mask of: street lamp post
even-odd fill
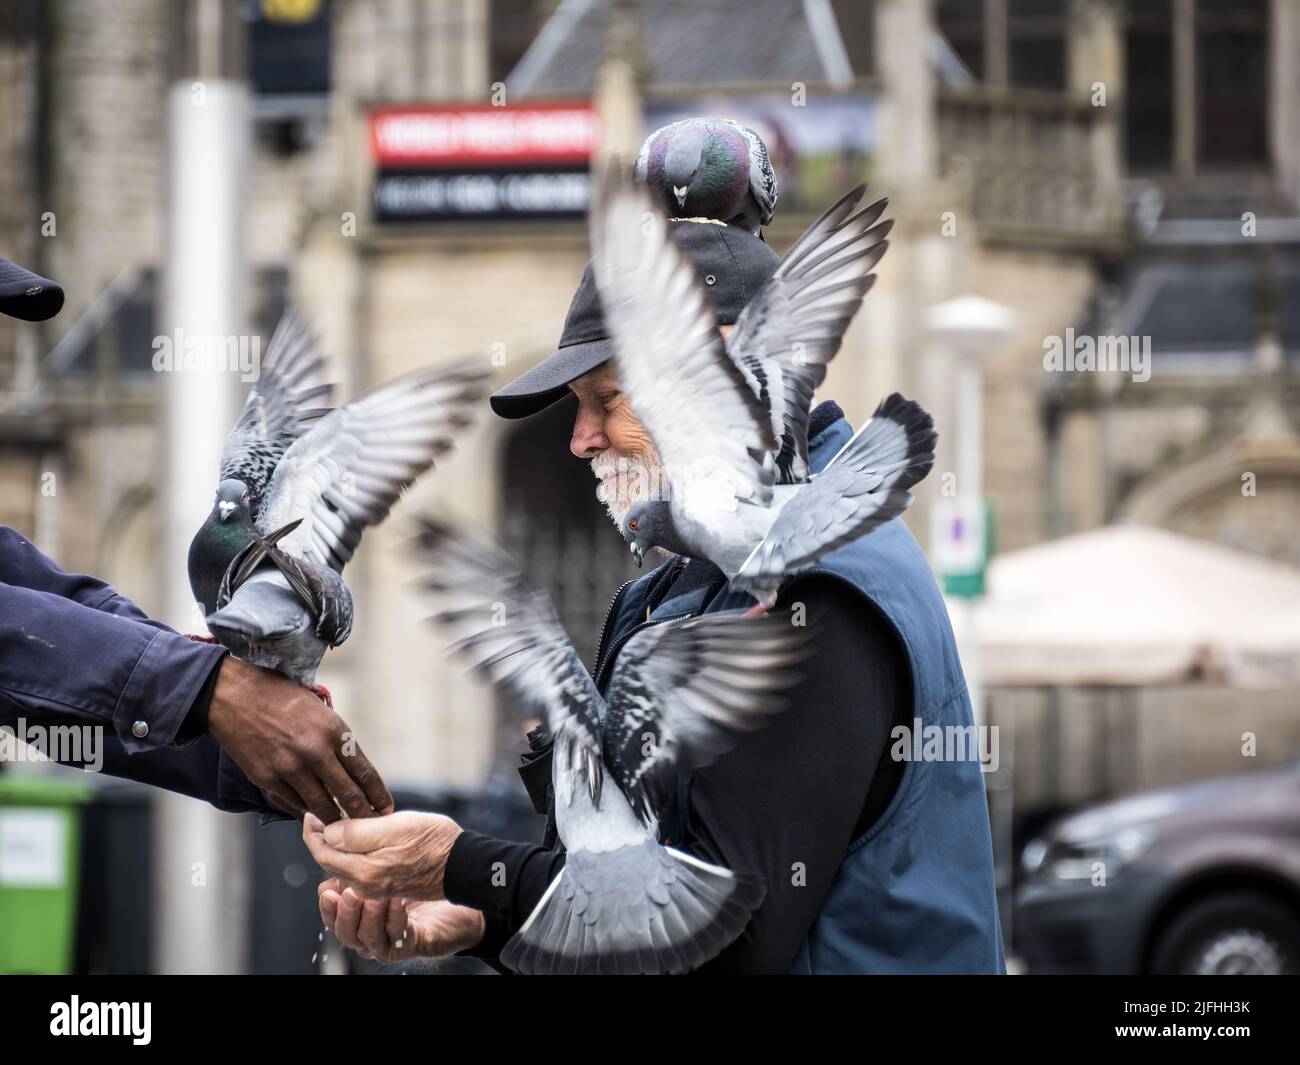
[[[931,542],[955,625],[959,648],[977,725],[983,723],[984,711],[974,605],[983,592],[989,545],[989,521],[982,488],[983,446],[982,364],[986,357],[1015,333],[1018,318],[1010,308],[976,296],[964,296],[931,307],[926,316],[926,326],[936,348],[955,359],[956,398],[955,409],[956,466],[954,483],[943,481],[944,498],[933,508]]]

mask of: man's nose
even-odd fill
[[[610,444],[604,432],[604,419],[596,412],[590,411],[585,404],[579,406],[570,443],[571,453],[581,459],[590,459],[609,448]]]

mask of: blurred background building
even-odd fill
[[[247,81],[251,102],[245,203],[246,319],[230,328],[267,337],[290,303],[315,323],[346,396],[422,364],[481,350],[505,382],[551,352],[587,255],[583,214],[592,160],[631,154],[649,130],[686,114],[721,114],[753,124],[767,141],[783,190],[767,239],[782,251],[816,214],[861,178],[892,197],[893,245],[823,389],[859,424],[888,391],[900,388],[936,413],[941,452],[907,521],[934,556],[953,532],[944,500],[974,493],[986,500],[997,551],[985,604],[963,620],[962,640],[986,687],[983,717],[1002,731],[1002,766],[987,778],[1008,906],[1016,849],[1047,814],[1089,801],[1290,760],[1300,752],[1297,648],[1279,633],[1269,683],[1236,684],[1203,655],[1157,678],[1107,668],[1105,613],[1086,622],[1103,664],[1091,672],[1053,674],[1051,645],[1011,668],[1005,646],[980,647],[981,611],[1006,618],[998,582],[1030,548],[1116,523],[1139,523],[1258,558],[1285,588],[1300,561],[1300,10],[1291,0],[557,0],[114,0],[8,0],[0,23],[0,252],[62,282],[69,298],[60,317],[37,327],[0,319],[0,516],[68,567],[97,574],[160,616],[166,610],[158,472],[166,460],[165,409],[174,376],[152,371],[153,338],[172,333],[165,302],[169,179],[168,91],[191,76],[178,59],[207,39]],[[411,515],[427,508],[505,538],[549,584],[579,648],[590,655],[610,596],[628,576],[626,555],[594,499],[590,470],[567,452],[572,403],[520,424],[490,419],[367,540],[347,572],[358,604],[354,636],[326,660],[322,678],[390,783],[473,790],[511,767],[522,745],[519,717],[441,658],[403,548]],[[1014,327],[984,358],[976,422],[962,405],[961,358],[928,314],[937,305],[972,294],[1009,310]],[[1125,339],[1150,352],[1149,374],[1049,370],[1044,352],[1076,338]],[[1068,590],[1095,579],[1068,549],[1046,569]],[[976,426],[975,486],[959,478],[961,422]],[[1104,604],[1117,617],[1134,610],[1141,572]],[[1191,589],[1185,610],[1214,613]],[[1242,758],[1245,732],[1259,736],[1256,754]]]

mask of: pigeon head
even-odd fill
[[[693,182],[699,177],[705,146],[704,130],[698,126],[688,126],[677,134],[668,145],[664,158],[663,170],[665,187],[673,198],[677,208],[684,208]]]
[[[224,522],[249,517],[249,512],[251,493],[247,484],[240,479],[230,478],[221,481],[218,487],[214,507],[220,521]]]
[[[748,148],[741,135],[721,123],[687,122],[670,130],[663,148],[661,169],[651,164],[652,184],[658,183],[670,213],[677,216],[701,216],[725,221],[742,212],[749,192],[749,163]]]
[[[671,550],[676,542],[669,501],[663,500],[646,500],[634,504],[627,513],[624,519],[621,532],[638,567],[642,565],[645,552],[649,549],[657,547]]]

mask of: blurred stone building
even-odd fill
[[[859,174],[892,197],[893,246],[824,388],[859,423],[889,389],[901,388],[934,410],[942,433],[936,474],[955,470],[953,360],[925,330],[927,308],[972,292],[1014,309],[1019,333],[990,358],[984,378],[984,481],[1005,550],[1128,516],[1299,563],[1300,445],[1296,435],[1300,322],[1300,10],[1287,0],[755,0],[693,5],[667,0],[266,0],[246,6],[255,124],[247,200],[250,330],[266,335],[290,300],[316,323],[347,395],[424,363],[482,350],[504,382],[551,352],[588,252],[580,217],[378,218],[372,112],[384,107],[592,104],[603,123],[602,153],[630,153],[653,121],[685,111],[751,114],[767,135],[787,190],[767,237],[779,250]],[[151,339],[168,328],[158,315],[167,192],[164,99],[174,77],[176,6],[163,0],[13,0],[0,17],[0,251],[64,282],[69,302],[59,319],[38,328],[0,321],[0,514],[70,566],[100,574],[146,605],[160,603],[156,471],[166,381],[150,370]],[[522,425],[489,420],[367,540],[347,573],[359,605],[356,632],[322,672],[376,762],[394,779],[472,785],[519,749],[518,720],[443,660],[411,581],[403,521],[424,507],[508,539],[549,584],[576,639],[589,654],[609,597],[625,577],[626,556],[595,504],[589,470],[567,454],[569,404]],[[1151,337],[1151,376],[1045,371],[1045,344],[1065,334]],[[930,477],[908,521],[924,542],[942,478]],[[813,125],[827,138],[820,148],[798,140]]]

